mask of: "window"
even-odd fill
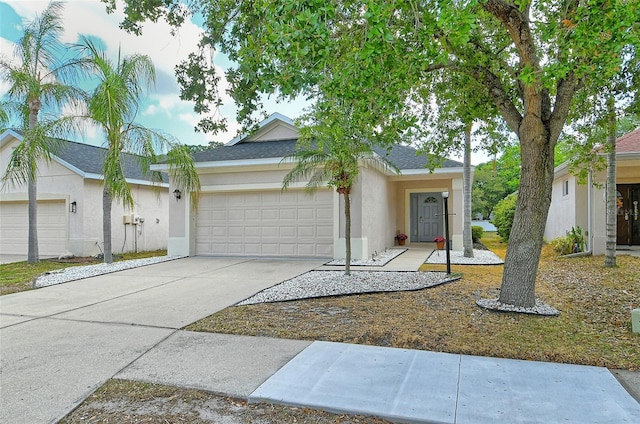
[[[567,196],[569,193],[569,182],[570,181],[566,180],[564,181],[563,182],[563,196]]]

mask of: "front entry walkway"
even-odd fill
[[[435,243],[416,243],[403,246],[395,246],[394,248],[399,249],[406,248],[406,251],[393,259],[384,266],[360,266],[352,265],[350,270],[367,271],[418,271],[420,268],[435,249]],[[344,266],[327,265],[323,265],[317,270],[344,270]]]

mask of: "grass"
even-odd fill
[[[631,332],[631,310],[640,306],[640,257],[618,256],[618,267],[613,269],[603,268],[603,256],[573,258],[569,259],[556,257],[549,246],[544,246],[536,289],[538,297],[561,311],[560,317],[543,317],[511,313],[496,313],[477,307],[475,301],[481,298],[494,298],[499,295],[503,266],[452,265],[452,271],[462,273],[462,280],[422,291],[358,295],[254,305],[228,308],[189,326],[187,330],[309,340],[320,340],[428,350],[486,356],[602,366],[618,369],[640,370],[640,335]],[[488,234],[482,242],[503,258],[506,251],[506,244],[493,234]],[[444,265],[424,265],[421,271],[444,270]]]
[[[83,258],[74,258],[66,260],[50,259],[43,260],[34,264],[30,264],[25,261],[0,265],[0,295],[4,295],[33,289],[33,282],[35,278],[47,272],[75,266],[80,266],[97,264],[103,261],[90,257]],[[114,255],[114,262],[123,260],[138,259],[149,257],[166,255],[166,250],[156,250],[143,252]]]
[[[270,424],[290,423],[343,424],[381,424],[389,422],[378,418],[328,413],[324,411],[267,404],[248,404],[245,400],[230,398],[199,390],[185,389],[141,382],[111,379],[89,397],[76,409],[61,420],[60,424],[112,423],[228,423],[249,424],[253,423]]]

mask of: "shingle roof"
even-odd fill
[[[195,162],[210,162],[272,158],[277,159],[282,158],[289,154],[293,153],[296,149],[297,140],[293,139],[289,140],[285,140],[253,142],[243,142],[230,146],[223,146],[213,149],[197,153],[194,156]],[[423,155],[418,155],[416,149],[408,146],[403,146],[395,145],[387,154],[387,150],[382,148],[375,148],[374,151],[381,156],[385,157],[392,163],[402,170],[417,169],[425,169],[427,164],[427,158]],[[462,163],[445,158],[439,167],[446,168],[461,167]]]
[[[102,175],[107,150],[104,148],[76,142],[65,140],[65,144],[56,154],[57,157],[82,171],[82,172],[91,174]],[[153,181],[150,173],[144,173],[139,163],[139,157],[135,155],[127,153],[121,153],[121,162],[124,174],[127,179],[135,179],[145,181]],[[163,173],[163,181],[168,182],[168,176]]]
[[[55,156],[84,173],[102,176],[105,158],[107,149],[91,145],[65,140],[60,140],[63,142],[61,148],[56,152]],[[137,155],[126,153],[121,153],[121,163],[126,178],[152,182],[154,181],[150,173],[145,174],[140,166]],[[168,174],[162,173],[163,182],[168,184]],[[11,130],[22,137],[22,131],[18,130]]]
[[[640,127],[618,138],[616,142],[616,152],[621,153],[640,153]]]

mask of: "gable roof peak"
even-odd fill
[[[232,146],[245,141],[260,141],[260,137],[261,135],[278,126],[283,126],[293,132],[299,132],[298,128],[292,119],[282,114],[275,112],[264,120],[257,124],[257,129],[254,131],[240,134],[225,144],[225,146]],[[279,139],[284,139],[291,138],[291,133],[286,136]],[[273,138],[269,139],[273,141]]]

